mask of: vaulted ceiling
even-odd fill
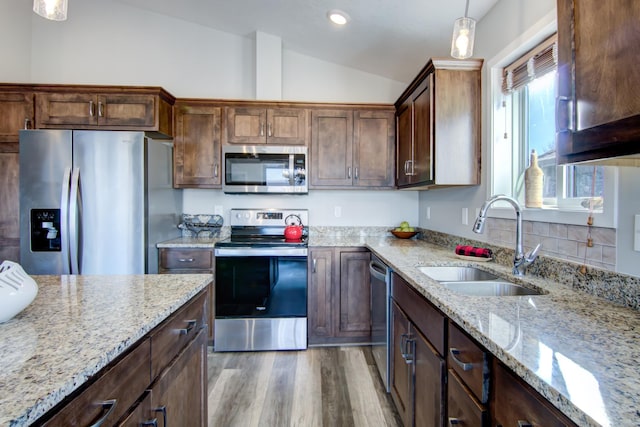
[[[466,0],[225,0],[116,0],[125,4],[241,36],[250,37],[258,30],[282,38],[283,48],[320,59],[404,82],[409,82],[429,57],[448,56],[453,25],[456,18],[463,16]],[[480,20],[493,6],[497,0],[470,0],[468,16]],[[327,12],[332,9],[339,9],[350,15],[350,22],[344,27],[339,27],[327,20]]]

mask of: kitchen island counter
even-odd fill
[[[37,298],[25,310],[9,321],[0,325],[0,426],[23,426],[31,424],[123,353],[212,282],[211,274],[193,275],[69,276],[33,276],[39,287]]]

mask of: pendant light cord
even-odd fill
[[[466,0],[465,14],[464,15],[465,18],[468,17],[469,0]]]

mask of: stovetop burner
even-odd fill
[[[284,230],[287,225],[308,225],[308,210],[264,209],[232,209],[230,222],[231,228],[231,234],[230,238],[217,242],[215,247],[307,247],[308,243],[307,229],[304,228],[302,239],[297,240],[288,240],[284,238]],[[292,218],[296,218],[296,223],[286,223]]]

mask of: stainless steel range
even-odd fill
[[[214,351],[246,351],[307,349],[307,258],[308,252],[306,227],[298,240],[288,240],[283,237],[286,226],[308,224],[308,211],[301,209],[232,209],[230,213],[231,237],[215,244],[215,286],[216,290]]]

